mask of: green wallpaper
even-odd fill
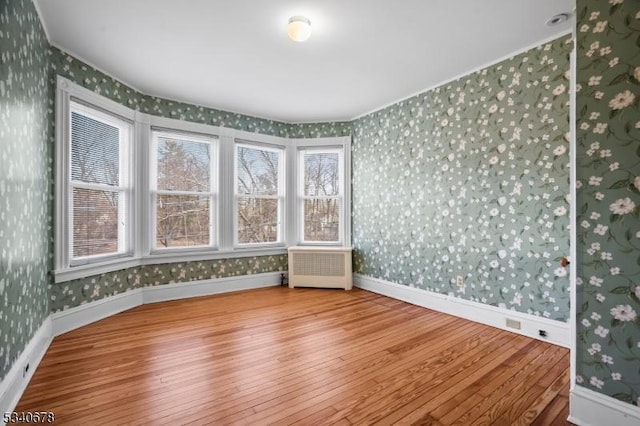
[[[15,361],[49,313],[47,291],[48,273],[51,257],[49,231],[51,224],[51,202],[49,194],[51,163],[49,138],[50,88],[48,84],[48,43],[31,0],[0,1],[0,251],[0,381],[4,378]]]
[[[577,4],[578,21],[577,82],[577,172],[578,176],[577,217],[578,250],[577,383],[593,390],[636,405],[640,405],[640,130],[640,0],[579,0]]]
[[[568,74],[571,45],[569,37],[564,37],[359,119],[354,123],[353,160],[353,218],[354,270],[359,273],[406,285],[561,321],[569,321],[569,281],[566,269],[559,267],[559,257],[569,255],[568,213],[569,175],[569,117]],[[459,289],[454,282],[457,275],[464,276],[465,286]]]
[[[138,288],[150,286],[246,275],[277,271],[285,271],[287,267],[287,255],[278,255],[202,261],[172,263],[168,264],[143,266],[70,281],[54,285],[51,289],[51,310],[55,312]]]
[[[287,136],[291,138],[314,138],[327,137],[350,136],[352,133],[352,122],[329,122],[327,123],[316,123],[294,124],[289,125]]]

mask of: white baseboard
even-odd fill
[[[0,414],[13,411],[23,393],[47,350],[53,338],[51,317],[47,317],[20,355],[2,382],[0,382]],[[4,425],[3,419],[0,419],[0,424]],[[29,366],[25,373],[25,369],[27,365]]]
[[[523,335],[567,348],[571,347],[570,328],[569,324],[515,311],[502,309],[497,307],[488,305],[438,293],[402,285],[379,279],[358,274],[354,274],[354,285],[360,288],[371,291],[416,305],[498,328]],[[506,319],[511,319],[520,322],[520,330],[512,328],[506,326]],[[547,337],[539,337],[539,330],[546,330]]]
[[[109,297],[77,306],[69,309],[51,314],[53,329],[53,335],[56,336],[111,316],[126,310],[139,306],[143,303],[143,298],[142,289],[134,289]]]
[[[640,407],[629,404],[591,390],[576,384],[570,392],[570,414],[568,421],[581,426],[598,426],[603,425],[628,426],[635,426],[640,425]]]
[[[279,285],[281,272],[270,272],[260,274],[237,276],[222,278],[205,280],[183,283],[170,284],[143,288],[143,304],[195,297],[205,296],[229,292],[254,289]]]
[[[246,275],[162,285],[145,287],[129,291],[52,314],[53,326],[53,335],[56,336],[127,310],[144,304],[217,294],[221,293],[260,288],[278,285],[280,278],[280,271],[260,274]]]

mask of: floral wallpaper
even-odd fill
[[[352,122],[329,122],[327,123],[315,123],[293,124],[289,125],[287,136],[291,138],[310,138],[331,137],[350,136],[352,133]]]
[[[246,275],[277,271],[285,271],[287,267],[287,255],[277,255],[201,261],[172,263],[157,265],[147,265],[75,280],[53,285],[51,291],[51,311],[55,312],[138,288],[150,286]]]
[[[577,234],[578,238],[577,309],[577,383],[590,389],[635,405],[640,405],[640,149],[640,0],[578,0],[577,5],[577,186]]]
[[[14,362],[49,314],[47,293],[48,271],[51,259],[49,229],[51,225],[51,211],[49,187],[51,167],[49,136],[50,90],[48,83],[48,43],[31,0],[14,0],[0,2],[0,111],[0,230],[0,380],[4,379]]]
[[[127,86],[55,47],[51,47],[53,75],[61,75],[90,90],[133,109],[153,115],[171,118],[258,133],[283,137],[314,137],[347,136],[351,134],[351,122],[312,123],[304,124],[291,124],[258,118],[180,102],[145,95]]]
[[[559,259],[569,254],[568,212],[569,176],[569,55],[573,45],[568,37],[563,37],[507,60],[358,119],[354,124],[352,168],[354,271],[359,273],[406,285],[561,321],[569,321],[569,281],[566,269],[559,266]],[[463,286],[457,287],[456,276],[463,276]]]

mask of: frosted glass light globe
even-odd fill
[[[311,33],[311,24],[309,19],[305,17],[301,16],[294,16],[289,19],[289,21],[287,29],[287,33],[290,39],[297,42],[304,42],[310,37]]]

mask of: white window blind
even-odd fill
[[[127,160],[124,154],[128,148],[132,125],[127,121],[81,104],[70,102],[70,177],[69,182],[70,188],[69,257],[73,263],[87,263],[93,258],[125,253],[128,249],[127,239],[128,221],[127,213],[128,195],[128,185]]]

